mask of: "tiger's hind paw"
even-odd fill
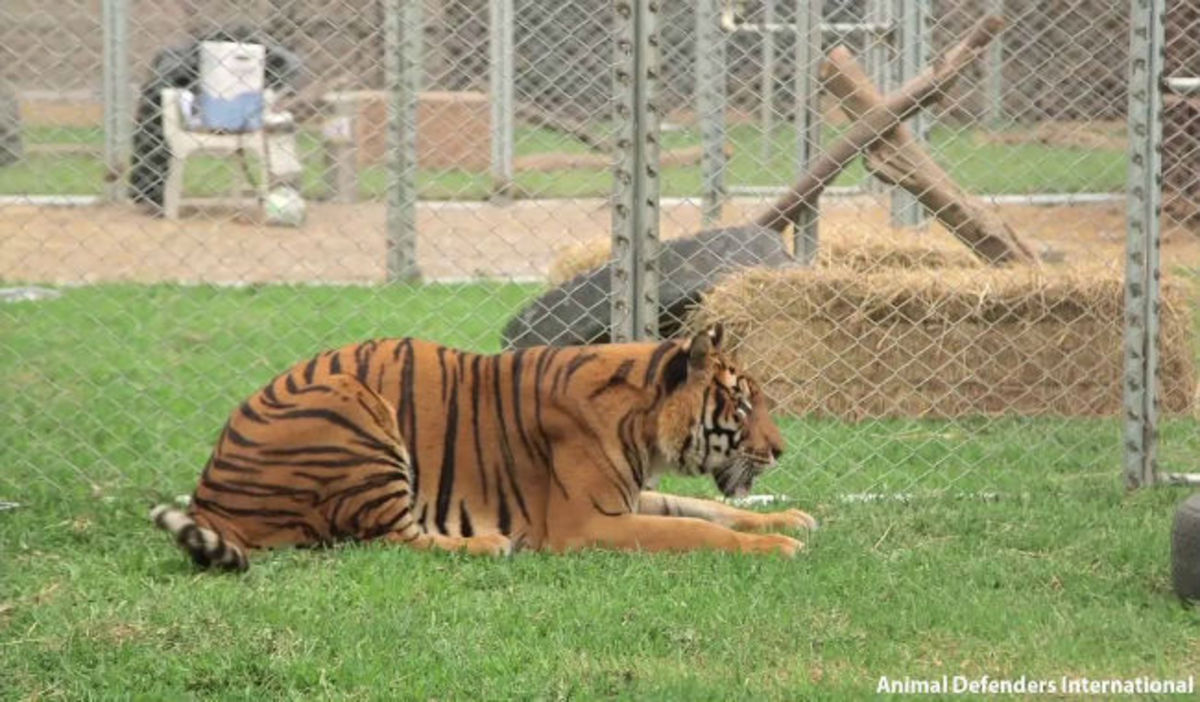
[[[804,548],[804,543],[790,537],[778,534],[767,534],[754,537],[744,549],[751,552],[768,554],[773,553],[778,553],[786,557],[793,557]]]

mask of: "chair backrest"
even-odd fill
[[[264,45],[244,42],[201,42],[200,49],[199,110],[202,127],[214,131],[241,132],[261,130],[264,98],[266,53]]]

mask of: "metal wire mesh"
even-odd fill
[[[608,339],[611,252],[622,178],[617,157],[633,134],[619,89],[621,4],[591,0],[338,0],[205,0],[36,3],[17,0],[0,6],[0,278],[16,301],[0,308],[6,331],[0,341],[12,414],[0,490],[176,484],[193,473],[230,406],[283,366],[316,350],[371,336],[428,335],[473,349]],[[1122,395],[1122,274],[1126,221],[1129,7],[1112,2],[1008,0],[668,0],[655,4],[657,67],[651,99],[656,168],[660,332],[674,335],[718,316],[728,320],[746,364],[768,385],[793,447],[772,489],[839,492],[1020,488],[1005,466],[1033,464],[1071,476],[1117,476]],[[1164,106],[1165,270],[1160,390],[1166,463],[1185,463],[1193,443],[1193,337],[1185,283],[1195,269],[1197,113],[1190,83],[1177,81]],[[165,113],[183,110],[181,91],[202,99],[201,42],[216,39],[265,45],[268,113],[284,115],[264,129],[231,137],[242,155],[215,147],[186,161],[176,212]],[[935,101],[850,164],[828,183],[816,209],[782,232],[755,226],[776,199],[849,133],[873,102],[895,94],[988,14],[1003,16],[1005,28]],[[1196,10],[1177,2],[1167,18],[1167,75],[1199,77]],[[1041,262],[1000,266],[961,232],[981,222]],[[835,88],[856,66],[877,96]],[[54,289],[58,299],[33,301],[30,285]]]
[[[1155,7],[1154,17],[1159,27],[1155,33],[1162,41],[1154,46],[1161,62],[1149,61],[1149,69],[1161,68],[1159,114],[1152,114],[1151,122],[1158,124],[1151,134],[1161,139],[1157,155],[1161,162],[1150,161],[1161,170],[1156,186],[1161,186],[1160,210],[1152,214],[1161,217],[1161,251],[1157,257],[1167,279],[1195,281],[1200,263],[1190,254],[1197,230],[1200,184],[1194,164],[1200,151],[1200,132],[1196,129],[1200,122],[1200,44],[1197,40],[1197,30],[1200,25],[1200,9],[1193,3],[1169,3],[1164,7]],[[1197,433],[1193,422],[1177,414],[1164,413],[1155,429],[1163,438],[1160,449],[1150,459],[1157,459],[1157,477],[1188,478],[1195,485],[1197,477],[1194,460]],[[1163,377],[1169,377],[1169,369],[1158,370]]]

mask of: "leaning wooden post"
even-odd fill
[[[874,108],[867,110],[848,132],[830,146],[792,189],[756,218],[756,224],[782,232],[790,225],[794,225],[805,208],[814,206],[820,194],[860,152],[880,140],[916,111],[937,99],[965,68],[981,56],[984,49],[1005,24],[999,16],[989,16],[978,21],[960,42],[949,49],[931,65]],[[1010,259],[1015,260],[1028,258],[1015,251]]]
[[[1015,261],[1033,262],[1036,258],[1032,249],[997,215],[961,188],[929,154],[906,124],[898,124],[883,138],[867,147],[864,156],[867,169],[882,181],[902,188],[911,194],[956,237],[985,263],[998,264]],[[838,98],[840,107],[854,120],[883,104],[883,99],[851,52],[842,45],[830,51],[822,76],[824,84],[831,94]]]

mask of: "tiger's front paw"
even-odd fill
[[[788,557],[793,557],[804,548],[804,543],[791,537],[778,534],[768,534],[751,537],[747,550],[752,552],[765,554],[778,553]]]
[[[770,513],[764,516],[768,518],[769,528],[775,530],[783,530],[792,531],[805,530],[812,531],[817,529],[818,523],[809,513],[796,509],[789,509],[778,512]]]
[[[480,555],[502,557],[511,555],[513,551],[513,543],[508,537],[501,534],[484,534],[471,537],[467,540],[467,552],[474,555]]]
[[[816,520],[810,515],[800,510],[794,509],[783,510],[783,511],[767,513],[750,513],[734,522],[733,527],[740,531],[753,531],[758,532],[781,531],[815,530],[817,526]]]

